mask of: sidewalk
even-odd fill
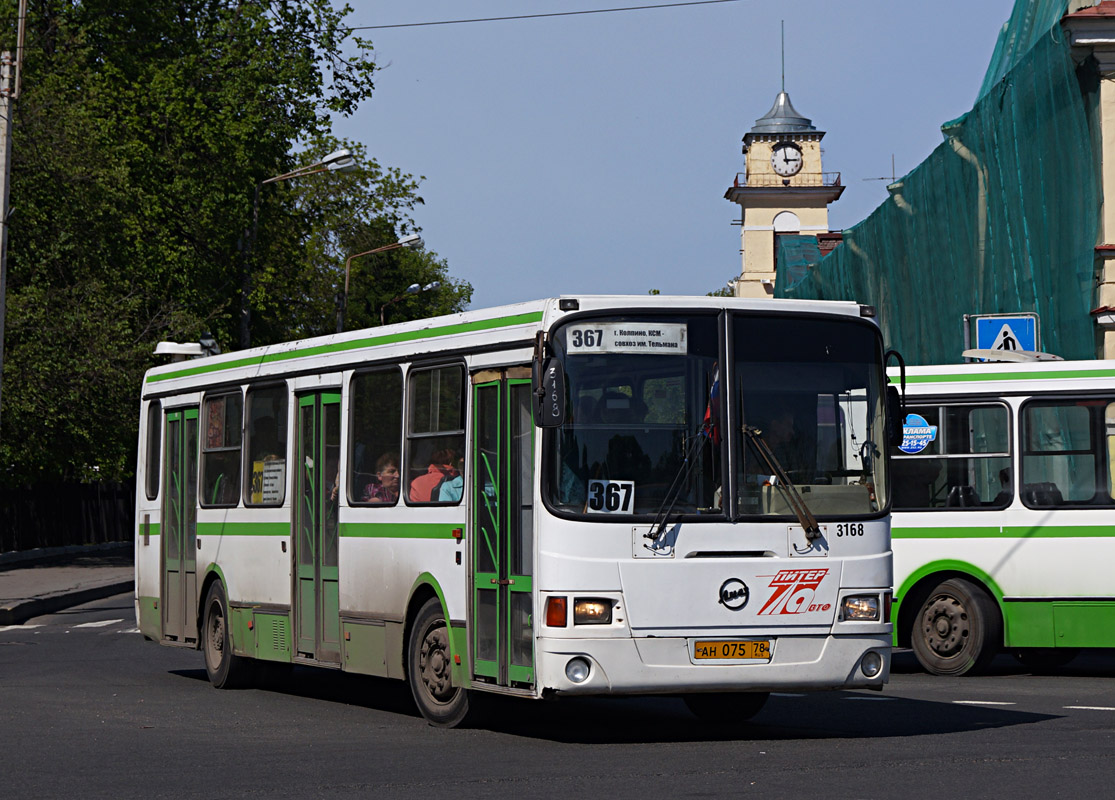
[[[133,546],[130,542],[114,544],[48,549],[0,554],[0,625],[19,625],[31,618],[132,590],[134,585]]]

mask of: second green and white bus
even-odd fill
[[[1115,469],[1115,361],[1042,361],[1026,363],[983,363],[907,368],[904,443],[892,449],[896,644],[911,647],[922,665],[933,674],[954,675],[981,671],[997,653],[1007,649],[1036,670],[1067,663],[1081,648],[1115,647]]]
[[[479,691],[521,696],[681,694],[696,714],[733,723],[756,713],[772,690],[881,688],[889,676],[891,563],[886,437],[895,404],[885,388],[884,349],[872,309],[852,303],[693,298],[584,296],[559,298],[328,336],[159,366],[143,382],[139,449],[135,601],[139,628],[151,641],[202,650],[209,677],[218,688],[249,680],[256,662],[308,665],[408,680],[420,712],[435,725],[458,725]],[[790,411],[795,453],[775,435]]]

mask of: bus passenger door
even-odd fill
[[[163,575],[162,586],[162,618],[164,639],[179,642],[197,642],[196,530],[198,463],[198,407],[167,410],[165,417],[164,473],[166,484],[164,488],[161,527]]]
[[[472,523],[471,527],[473,674],[477,681],[518,688],[534,686],[532,592],[533,558],[533,466],[534,428],[531,415],[529,368],[519,368],[500,372],[486,371],[473,375]]]
[[[340,394],[333,392],[315,392],[298,396],[298,422],[295,466],[294,561],[295,565],[294,618],[298,656],[319,661],[340,663],[339,633],[338,538],[338,523],[340,447]]]

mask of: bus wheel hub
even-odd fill
[[[961,649],[968,634],[966,624],[967,616],[962,606],[953,598],[939,597],[926,609],[924,617],[927,642],[934,651],[943,656],[951,656]]]
[[[447,656],[447,642],[443,629],[437,629],[427,634],[422,646],[420,666],[423,680],[432,696],[439,700],[445,700],[452,691],[452,687],[450,679],[449,660]]]

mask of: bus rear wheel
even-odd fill
[[[700,693],[683,695],[683,699],[690,712],[702,721],[706,722],[726,725],[751,719],[762,709],[769,697],[769,692],[734,692],[730,693]]]
[[[1002,623],[993,599],[975,583],[963,578],[951,578],[940,583],[931,590],[915,617],[911,632],[912,649],[921,665],[931,674],[947,676],[977,674],[985,670],[1000,648],[1002,637]]]
[[[416,704],[423,717],[433,726],[453,728],[464,722],[469,712],[469,692],[452,684],[452,657],[448,635],[448,628],[439,599],[431,598],[420,609],[411,628],[409,639],[407,664],[408,682]]]
[[[229,632],[230,620],[225,592],[220,581],[215,581],[211,586],[206,596],[203,619],[202,646],[208,678],[215,688],[224,689],[240,688],[250,683],[251,660],[233,654]]]

